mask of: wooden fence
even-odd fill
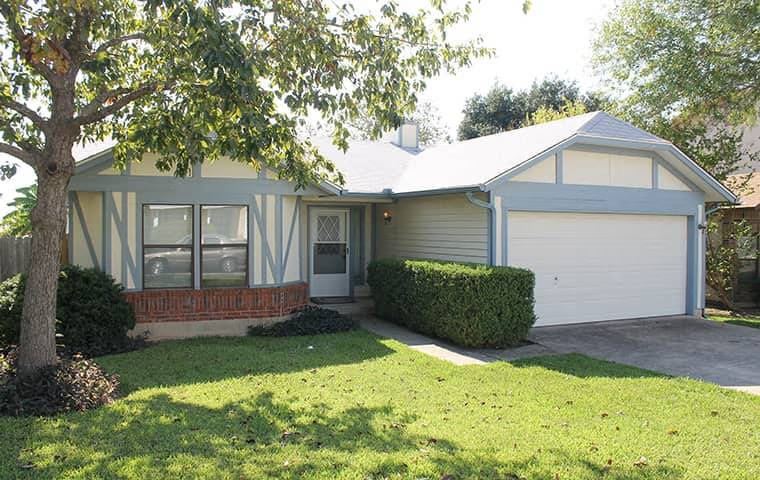
[[[0,237],[0,282],[18,273],[22,273],[26,271],[31,257],[31,237],[18,238],[10,237]],[[62,265],[68,263],[68,257],[67,236],[63,237],[61,247],[61,257],[60,261]]]
[[[4,280],[20,272],[26,271],[31,257],[31,237],[22,238],[4,237],[0,237],[0,281]]]

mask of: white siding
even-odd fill
[[[377,206],[377,257],[421,258],[468,262],[486,263],[488,259],[488,214],[486,209],[474,205],[467,200],[464,194],[457,194],[415,198],[400,199],[397,203]],[[385,224],[382,213],[386,210],[392,213],[392,222]]]
[[[556,159],[555,155],[551,155],[530,168],[516,175],[509,180],[512,181],[535,182],[546,183],[556,183]]]
[[[648,188],[652,188],[652,158],[640,156],[573,150],[566,150],[563,154],[563,183],[570,184]]]

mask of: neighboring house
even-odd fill
[[[729,176],[726,182],[738,196],[738,204],[729,208],[721,209],[723,226],[720,231],[724,237],[724,242],[728,241],[725,237],[725,232],[731,231],[729,223],[743,221],[751,228],[751,235],[738,239],[739,245],[738,250],[740,265],[737,281],[734,292],[734,301],[744,306],[754,306],[760,303],[760,258],[758,254],[760,250],[760,173],[745,173]]]
[[[333,160],[347,179],[343,188],[326,183],[299,190],[270,171],[258,173],[248,166],[224,160],[196,166],[187,179],[156,171],[153,156],[132,164],[122,173],[112,170],[109,149],[81,161],[71,182],[70,257],[74,263],[102,268],[123,283],[136,310],[138,329],[148,329],[155,337],[239,332],[258,319],[280,318],[312,297],[367,294],[365,269],[369,260],[387,257],[423,258],[526,267],[535,272],[537,325],[545,325],[682,314],[700,314],[704,304],[704,227],[705,202],[735,202],[733,194],[668,142],[601,112],[597,112],[425,150],[418,150],[414,125],[403,125],[395,142],[357,142],[344,154],[326,141],[318,143],[324,155]]]

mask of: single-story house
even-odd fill
[[[699,315],[704,305],[704,227],[706,202],[735,202],[735,195],[670,143],[600,111],[561,120],[422,150],[418,146],[415,124],[402,124],[392,142],[354,142],[345,154],[326,141],[317,144],[344,174],[345,186],[323,183],[298,190],[272,172],[225,160],[196,165],[186,179],[157,170],[151,157],[129,164],[124,172],[113,170],[111,150],[98,151],[79,162],[70,185],[69,257],[73,263],[102,268],[123,284],[136,311],[138,326],[159,337],[242,331],[250,323],[281,318],[313,297],[335,297],[367,294],[365,269],[370,260],[387,257],[423,258],[525,267],[536,273],[536,326],[682,314]]]

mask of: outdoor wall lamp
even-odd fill
[[[390,224],[392,220],[392,215],[390,211],[389,210],[385,210],[383,213],[383,217],[385,225],[386,224]]]

